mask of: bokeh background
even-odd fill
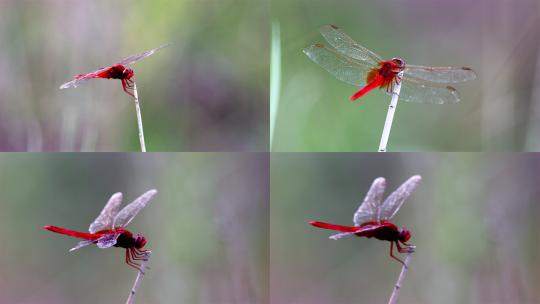
[[[318,29],[323,24],[336,24],[355,40],[385,58],[402,57],[407,63],[434,66],[471,66],[478,74],[477,80],[455,85],[462,97],[462,103],[451,105],[436,105],[399,102],[397,109],[387,151],[540,151],[540,31],[540,2],[536,0],[507,1],[503,0],[456,1],[430,0],[400,1],[300,0],[296,1],[272,0],[271,19],[280,29],[280,36],[273,34],[271,38],[281,43],[281,89],[273,139],[272,151],[377,151],[390,98],[382,92],[374,91],[353,105],[347,99],[359,89],[338,80],[303,54],[301,50],[315,42],[325,42]]]
[[[409,228],[413,233],[410,243],[417,246],[397,303],[538,303],[540,299],[540,241],[539,237],[540,199],[540,154],[406,154],[292,154],[274,153],[271,158],[270,293],[272,303],[387,303],[402,266],[389,257],[389,243],[373,239],[351,237],[334,241],[327,238],[333,232],[309,226],[308,221],[319,220],[337,224],[352,225],[352,218],[374,179],[381,176],[387,179],[386,197],[412,175],[420,174],[424,179],[392,220],[397,226]]]
[[[20,154],[0,155],[0,186],[2,193],[0,208],[0,240],[2,244],[2,258],[0,262],[0,302],[16,304],[31,303],[124,303],[135,279],[136,271],[124,263],[124,250],[119,248],[100,249],[93,245],[73,252],[67,252],[79,240],[42,229],[43,225],[55,225],[85,232],[112,194],[119,191],[124,193],[125,205],[149,189],[156,188],[159,192],[150,204],[127,226],[133,233],[143,233],[148,240],[146,248],[153,251],[146,273],[136,296],[136,303],[268,303],[268,183],[268,155],[256,153],[245,154],[237,153],[183,154],[119,154],[82,155]]]
[[[105,66],[111,65],[125,57],[168,43],[173,45],[133,65],[140,99],[148,151],[268,151],[268,102],[269,6],[266,0],[186,0],[178,1],[156,0],[119,1],[49,0],[45,1],[19,0],[0,0],[0,151],[139,151],[136,117],[132,98],[123,92],[119,80],[93,80],[76,89],[58,90],[61,84],[70,80],[77,74],[88,73]]]

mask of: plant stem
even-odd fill
[[[136,84],[137,83],[133,82],[134,99],[138,125],[139,135],[139,139],[141,148],[141,152],[146,152],[143,127],[142,118],[141,114],[140,109],[138,94]]]
[[[388,304],[395,304],[397,303],[397,299],[406,274],[409,267],[411,256],[414,251],[414,247],[411,247],[409,252],[408,252],[403,265],[401,272],[395,285],[393,289],[393,291],[390,298],[388,302]]]
[[[148,261],[152,252],[147,250],[147,254],[145,258],[142,262],[140,267],[140,271],[138,273],[136,279],[128,297],[126,304],[133,304],[134,302],[136,292],[142,280],[142,276],[144,275],[145,267],[146,269],[146,264]]]
[[[275,124],[277,117],[278,108],[279,104],[280,93],[281,79],[281,56],[280,25],[278,21],[274,21],[272,24],[271,51],[270,68],[270,138],[270,151],[272,150],[272,146],[274,134]]]
[[[386,152],[386,149],[394,117],[395,109],[397,106],[398,101],[401,88],[401,80],[403,76],[403,70],[395,77],[400,80],[396,82],[396,84],[392,92],[392,97],[391,102],[388,109],[385,123],[382,134],[379,148],[379,152]]]

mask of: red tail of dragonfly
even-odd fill
[[[147,241],[142,234],[133,234],[125,228],[133,219],[150,201],[157,192],[156,190],[149,190],[131,203],[119,211],[120,206],[122,202],[122,193],[117,193],[113,194],[99,215],[89,227],[89,233],[76,231],[54,226],[44,226],[43,228],[53,232],[66,235],[77,238],[82,239],[76,246],[69,250],[73,251],[91,244],[95,244],[102,249],[113,247],[125,248],[125,263],[141,272],[140,265],[134,261],[146,260],[148,251],[141,249],[146,245]]]
[[[329,237],[335,240],[345,237],[354,235],[360,237],[374,238],[390,242],[390,256],[404,265],[402,260],[394,256],[393,251],[394,243],[399,253],[406,253],[414,251],[414,246],[407,244],[412,235],[410,231],[405,227],[399,228],[390,221],[418,185],[421,180],[420,176],[417,175],[410,178],[395,191],[383,202],[382,200],[387,182],[382,177],[375,179],[364,200],[354,215],[353,220],[354,226],[345,226],[316,221],[308,222],[313,226],[342,232]]]
[[[120,79],[122,84],[123,90],[128,94],[134,97],[133,90],[133,82],[132,78],[134,75],[133,69],[127,67],[127,66],[152,55],[157,51],[162,48],[169,46],[171,44],[166,44],[156,48],[125,58],[116,64],[105,68],[102,68],[90,73],[76,75],[74,80],[65,83],[60,86],[60,89],[75,88],[90,79],[100,78],[107,79]]]
[[[456,89],[448,84],[464,82],[475,79],[477,74],[469,67],[434,67],[405,64],[404,60],[399,58],[384,60],[378,55],[357,43],[340,29],[333,25],[325,25],[320,28],[321,34],[334,49],[330,48],[320,43],[314,44],[303,50],[308,57],[340,80],[362,88],[350,97],[351,102],[363,96],[375,88],[382,88],[390,95],[393,91],[393,85],[402,82],[400,99],[411,102],[431,103],[440,104],[460,102],[460,97]],[[401,71],[405,72],[403,77],[399,79],[398,75]]]

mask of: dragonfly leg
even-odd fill
[[[398,241],[397,240],[396,244],[399,252],[402,253],[410,253],[414,252],[415,246],[404,243],[401,243],[406,247],[402,247],[400,246]]]
[[[131,260],[129,251],[131,250],[127,249],[126,248],[125,257],[125,261],[127,265],[136,269],[142,273],[142,274],[146,274],[142,271],[141,266],[141,265],[136,263]]]
[[[126,79],[121,79],[122,86],[124,91],[131,96],[134,97],[134,94],[132,92],[132,87],[133,89],[132,82],[133,81]]]
[[[143,251],[142,253],[136,249],[134,248],[133,247],[130,251],[131,259],[134,260],[147,260],[147,256]]]
[[[393,247],[394,243],[393,241],[389,242],[391,243],[390,250],[390,255],[391,257],[399,262],[406,267],[406,266],[403,261],[393,255]],[[399,245],[396,241],[396,245],[398,246],[398,252],[399,250]]]

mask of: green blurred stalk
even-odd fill
[[[272,150],[272,146],[274,133],[275,124],[277,117],[279,103],[281,80],[281,51],[280,30],[280,26],[278,21],[272,21],[271,46],[270,69],[270,151]]]

